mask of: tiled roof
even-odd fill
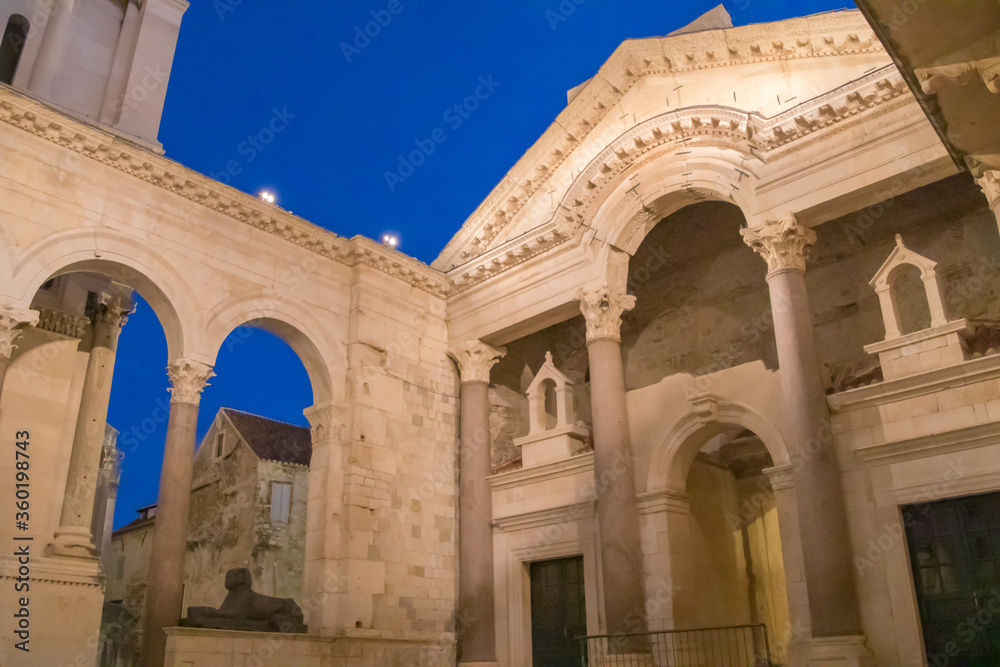
[[[309,466],[312,451],[310,430],[307,428],[228,408],[221,409],[246,442],[260,459]]]

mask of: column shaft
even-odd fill
[[[177,625],[182,615],[182,602],[189,508],[198,411],[198,404],[171,402],[158,499],[154,534],[151,549],[150,564],[143,617],[142,667],[158,667],[163,664],[166,641],[163,628]]]
[[[460,466],[459,559],[460,572],[459,601],[460,663],[496,663],[495,641],[492,521],[492,503],[491,492],[487,478],[491,472],[491,458],[489,438],[489,415],[488,382],[468,381],[461,384]]]
[[[52,553],[58,555],[95,557],[98,551],[92,541],[91,524],[103,445],[115,362],[117,337],[120,330],[117,324],[97,321],[93,326],[92,341],[75,430],[60,518],[60,522],[52,546]]]
[[[33,67],[28,89],[53,102],[62,103],[54,95],[57,78],[64,67],[65,58],[71,35],[75,0],[54,0],[51,5],[55,10],[43,35],[43,40]]]
[[[826,637],[862,634],[852,564],[852,552],[826,399],[815,342],[804,271],[797,269],[782,269],[770,272],[768,279],[773,315],[781,384],[787,410],[787,436],[793,452],[792,466],[795,472],[795,488],[813,637]]]
[[[599,338],[588,342],[594,445],[594,471],[597,494],[597,512],[600,534],[600,546],[607,634],[642,632],[646,630],[642,555],[632,458],[626,410],[624,377],[619,340],[611,338]]]

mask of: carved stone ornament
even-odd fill
[[[1000,171],[992,170],[986,170],[982,172],[982,176],[975,180],[983,192],[987,199],[991,209],[995,208],[1000,201]]]
[[[329,440],[343,442],[347,440],[347,426],[349,415],[349,409],[339,404],[331,402],[325,404],[312,406],[304,410],[303,414],[310,423],[312,440],[314,444]]]
[[[38,312],[26,309],[13,308],[8,304],[0,308],[0,356],[9,360],[16,346],[14,341],[20,334],[21,330],[19,327],[24,324],[33,325],[38,321]]]
[[[133,301],[127,297],[117,296],[104,296],[95,306],[91,315],[95,323],[101,323],[120,328],[126,324],[129,315],[135,312],[136,307]]]
[[[456,343],[447,353],[455,360],[459,367],[462,382],[490,382],[490,369],[507,353],[505,348],[494,348],[476,339]]]
[[[609,339],[620,340],[621,317],[622,313],[633,308],[636,300],[634,296],[622,293],[605,285],[593,290],[581,290],[576,297],[580,303],[581,312],[586,320],[587,342],[599,339]]]
[[[958,85],[965,85],[972,81],[978,76],[989,91],[995,94],[1000,93],[1000,79],[1000,57],[989,57],[980,59],[931,67],[915,69],[915,73],[925,94],[930,95],[936,94],[945,82]]]
[[[789,213],[786,217],[780,220],[767,222],[763,227],[743,229],[741,233],[746,244],[765,259],[768,265],[769,273],[785,270],[805,271],[805,264],[809,251],[816,241],[816,235],[814,231],[798,223],[793,213]]]
[[[171,403],[187,403],[199,405],[201,393],[208,384],[208,380],[215,375],[211,367],[203,363],[185,359],[179,359],[167,368],[172,387],[168,389],[172,394]]]

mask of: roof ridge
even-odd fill
[[[276,423],[303,429],[309,430],[309,427],[281,420],[234,408],[222,406],[219,411],[226,411],[241,414]]]

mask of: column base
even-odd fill
[[[819,637],[812,638],[810,644],[810,656],[809,665],[821,667],[875,667],[874,657],[870,650],[865,646],[865,635],[855,635],[853,636]]]
[[[56,531],[53,541],[45,548],[46,555],[93,559],[99,558],[99,551],[92,541],[92,536],[89,530],[76,527],[61,527]]]

